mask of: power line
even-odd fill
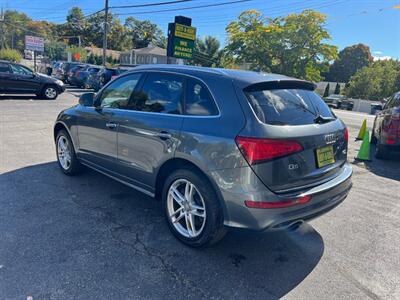
[[[169,12],[176,11],[189,10],[203,8],[214,7],[228,5],[245,2],[249,2],[254,0],[238,0],[234,1],[230,1],[219,3],[202,5],[187,7],[181,8],[167,9],[152,11],[135,12],[127,13],[116,13],[115,15],[119,16],[128,15],[148,14],[158,13],[163,12]]]
[[[162,2],[152,3],[136,5],[131,5],[115,6],[111,6],[108,8],[112,9],[129,8],[131,8],[148,7],[153,6],[157,6],[173,4],[181,3],[186,2],[190,2],[194,0],[174,0],[176,1],[172,1]]]

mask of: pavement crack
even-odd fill
[[[181,272],[166,262],[163,256],[156,251],[147,246],[140,238],[138,233],[133,230],[131,226],[120,223],[113,218],[111,213],[103,206],[90,206],[84,205],[72,198],[72,201],[78,206],[93,211],[98,211],[102,214],[104,218],[109,224],[109,229],[112,239],[132,249],[135,254],[147,256],[152,258],[158,261],[164,271],[171,275],[176,282],[184,286],[189,290],[196,294],[196,298],[218,299],[221,297],[216,297],[207,292],[199,287],[193,282],[185,277]],[[135,241],[131,243],[124,240],[117,235],[116,232],[121,230],[125,230],[130,233],[135,235]]]

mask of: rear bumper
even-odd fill
[[[352,174],[352,169],[349,164],[345,164],[342,168],[340,174],[331,180],[320,185],[304,190],[299,194],[278,194],[273,193],[267,189],[252,192],[236,193],[232,193],[232,190],[221,190],[224,199],[225,207],[225,217],[224,222],[226,226],[232,227],[245,228],[255,230],[275,230],[284,229],[291,226],[296,223],[313,219],[326,213],[340,204],[347,196],[352,186],[351,178]],[[305,204],[299,204],[291,207],[263,209],[255,208],[249,208],[244,205],[244,201],[249,199],[257,201],[276,201],[304,196],[311,195],[311,200]],[[250,182],[254,186],[262,187],[256,183],[257,179],[253,178]],[[249,190],[249,188],[242,187],[242,190]],[[238,184],[234,189],[238,191]],[[245,183],[249,183],[248,177]]]

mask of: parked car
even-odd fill
[[[79,86],[78,80],[77,78],[79,74],[79,72],[85,68],[87,66],[83,64],[79,64],[81,65],[76,65],[69,70],[67,74],[67,82],[72,85],[75,86]]]
[[[0,94],[33,94],[46,99],[56,99],[59,94],[65,91],[65,88],[63,82],[46,75],[34,72],[29,68],[19,64],[13,63],[8,61],[0,60]]]
[[[82,65],[82,63],[78,62],[63,62],[60,67],[60,68],[53,71],[53,73],[55,72],[54,76],[58,79],[63,81],[64,83],[68,83],[68,74],[71,68],[72,68],[78,65]]]
[[[391,158],[395,156],[400,157],[400,96],[400,92],[397,92],[387,101],[381,111],[377,113],[375,118],[372,132],[371,143],[376,144],[375,151],[375,158],[387,159]]]
[[[81,88],[90,88],[90,87],[87,81],[88,81],[89,76],[92,74],[96,74],[103,68],[99,66],[89,65],[88,65],[83,68],[79,70],[75,73],[74,80],[74,85],[75,85]]]
[[[185,244],[198,248],[222,239],[226,227],[236,227],[257,230],[273,230],[299,226],[302,222],[315,218],[334,208],[345,199],[351,187],[352,167],[346,162],[347,156],[348,132],[343,122],[335,117],[325,103],[314,91],[315,87],[313,83],[278,75],[244,71],[168,65],[139,66],[110,82],[98,93],[87,93],[80,96],[79,104],[60,113],[55,124],[54,133],[58,161],[61,171],[68,175],[77,174],[84,165],[151,196],[162,200],[168,226],[174,235]]]
[[[135,67],[127,67],[123,66],[125,67],[108,68],[104,68],[101,70],[96,74],[89,76],[88,81],[87,79],[88,85],[88,87],[93,89],[96,91],[100,90],[101,88],[111,80],[117,77],[123,73],[134,68]]]
[[[354,106],[354,102],[350,100],[345,96],[343,95],[332,94],[327,97],[324,98],[325,103],[329,106],[337,109],[341,109],[352,110]]]
[[[383,105],[382,103],[374,102],[375,103],[371,103],[371,114],[374,115],[375,115],[381,111],[382,111]]]

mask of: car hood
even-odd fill
[[[36,73],[36,75],[42,80],[40,81],[47,82],[56,83],[57,81],[58,80],[50,76],[40,73]]]

